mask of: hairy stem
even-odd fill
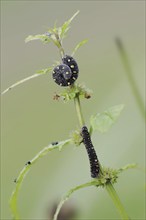
[[[117,209],[118,209],[122,219],[125,220],[130,220],[130,219],[127,214],[117,194],[112,184],[113,183],[108,183],[106,187],[107,191],[114,202],[115,205]],[[84,119],[81,109],[80,99],[79,96],[76,96],[74,99],[75,106],[79,122],[80,126],[82,127],[85,123],[84,124]],[[100,165],[100,172],[103,173],[101,163]]]
[[[118,48],[122,62],[123,62],[123,67],[124,65],[125,69],[129,83],[134,96],[142,116],[143,117],[145,118],[145,114],[146,114],[143,100],[142,99],[141,95],[137,87],[137,85],[135,79],[134,79],[131,67],[129,63],[128,57],[122,42],[118,37],[116,40],[116,44]]]

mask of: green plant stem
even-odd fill
[[[71,139],[67,139],[69,140],[62,141],[57,144],[58,145],[53,145],[51,144],[44,148],[30,161],[24,167],[21,171],[17,179],[16,180],[16,185],[14,191],[12,193],[10,200],[10,207],[13,217],[13,219],[18,220],[20,219],[20,217],[18,209],[18,204],[17,204],[19,192],[24,179],[26,175],[32,166],[34,164],[41,158],[47,154],[49,152],[53,150],[58,148],[60,150],[65,146],[71,142]]]
[[[107,191],[114,202],[115,205],[117,209],[118,209],[122,219],[125,220],[130,220],[130,219],[127,214],[117,194],[112,184],[113,183],[109,183],[106,187]],[[80,99],[78,95],[74,98],[74,100],[75,106],[79,122],[80,126],[82,127],[84,124],[85,126],[84,119],[81,109]],[[100,165],[100,170],[101,174],[103,172],[102,169],[101,163]]]
[[[42,74],[34,74],[26,78],[15,83],[6,89],[0,94],[3,95],[15,87],[31,79],[33,79],[39,76],[44,75]]]
[[[110,183],[109,182],[106,186],[106,188],[115,205],[116,207],[119,211],[120,215],[121,215],[122,219],[126,220],[130,220],[130,219],[125,210],[120,200],[118,195],[117,194],[117,193],[114,188],[112,184]]]
[[[80,126],[81,127],[83,127],[85,124],[82,112],[80,102],[79,95],[77,95],[74,99],[75,106],[78,118]]]
[[[58,45],[57,45],[59,49],[59,53],[61,58],[62,59],[65,54],[65,52],[62,45],[61,39],[60,39],[58,34],[56,33],[54,33],[56,37],[56,39],[58,43]]]
[[[123,63],[123,65],[125,68],[125,69],[129,83],[132,91],[134,95],[134,97],[137,103],[137,107],[138,106],[142,116],[143,117],[145,118],[145,113],[146,115],[144,103],[142,99],[141,95],[137,87],[137,85],[135,79],[134,79],[131,67],[129,63],[128,57],[123,44],[121,40],[122,39],[116,38],[116,44],[120,54],[121,59]]]
[[[64,203],[68,200],[71,195],[72,194],[76,191],[81,189],[84,188],[89,187],[95,185],[97,186],[98,183],[95,181],[92,181],[85,183],[77,186],[68,191],[66,194],[61,200],[57,207],[56,211],[54,215],[53,220],[57,220],[58,215]]]
[[[64,49],[63,48],[62,44],[58,36],[59,47],[59,51],[61,59],[64,57],[65,53]]]

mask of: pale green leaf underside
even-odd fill
[[[50,39],[47,35],[43,34],[38,34],[40,35],[29,35],[25,40],[26,43],[33,40],[40,40],[44,43],[49,43],[51,41],[51,37]]]
[[[77,45],[74,49],[72,53],[72,56],[74,56],[74,55],[79,48],[88,42],[88,41],[89,40],[85,39],[83,40],[77,44]]]
[[[98,113],[97,115],[91,116],[90,120],[90,124],[91,126],[90,130],[95,131],[97,130],[98,131],[102,133],[103,133],[107,132],[116,121],[120,115],[122,110],[123,110],[124,106],[122,103],[121,105],[117,105],[110,108],[102,113]]]
[[[10,202],[10,206],[14,219],[20,219],[19,213],[17,207],[18,207],[17,203],[19,191],[21,187],[23,181],[26,175],[30,169],[33,164],[34,164],[41,158],[51,151],[55,149],[59,149],[60,150],[68,144],[71,143],[71,139],[67,139],[69,140],[61,141],[57,144],[53,145],[51,144],[44,148],[30,161],[31,163],[24,166],[24,167],[21,171],[17,179],[16,180],[16,185],[14,190],[11,196]]]
[[[40,76],[49,72],[52,70],[52,67],[50,67],[48,68],[37,71],[38,72],[34,74],[19,81],[13,84],[2,92],[1,95],[3,95],[15,87],[24,83],[39,76]]]

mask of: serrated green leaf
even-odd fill
[[[88,41],[89,40],[85,39],[83,40],[77,44],[77,45],[74,49],[72,53],[72,56],[74,56],[74,55],[79,48],[88,42]]]
[[[66,34],[70,27],[70,24],[75,17],[76,17],[79,12],[78,10],[68,21],[64,22],[64,23],[58,30],[59,36],[62,40],[66,35]]]
[[[102,113],[98,113],[97,115],[93,116],[91,116],[90,121],[90,126],[91,124],[90,131],[96,131],[96,130],[102,133],[103,133],[107,132],[116,121],[120,115],[122,110],[123,110],[124,106],[123,104],[121,105],[114,106],[110,108]]]
[[[9,91],[17,86],[22,84],[25,83],[25,82],[35,78],[42,75],[47,73],[51,71],[52,71],[52,67],[50,67],[48,68],[37,71],[38,72],[32,75],[17,82],[13,84],[2,92],[1,95],[3,95]]]
[[[44,43],[48,43],[52,40],[51,39],[48,35],[44,34],[39,35],[41,34],[37,35],[29,35],[25,40],[26,43],[33,40],[40,40]]]

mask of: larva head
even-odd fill
[[[83,139],[83,142],[88,135],[89,137],[89,133],[88,130],[86,126],[83,126],[81,129],[81,135]]]
[[[61,65],[57,65],[53,70],[53,71],[52,75],[54,80],[58,85],[63,86],[67,86],[71,85],[70,80],[70,79],[72,75],[71,69],[65,64],[59,64]]]
[[[88,132],[88,130],[86,126],[83,126],[81,130],[82,133],[87,132]]]

